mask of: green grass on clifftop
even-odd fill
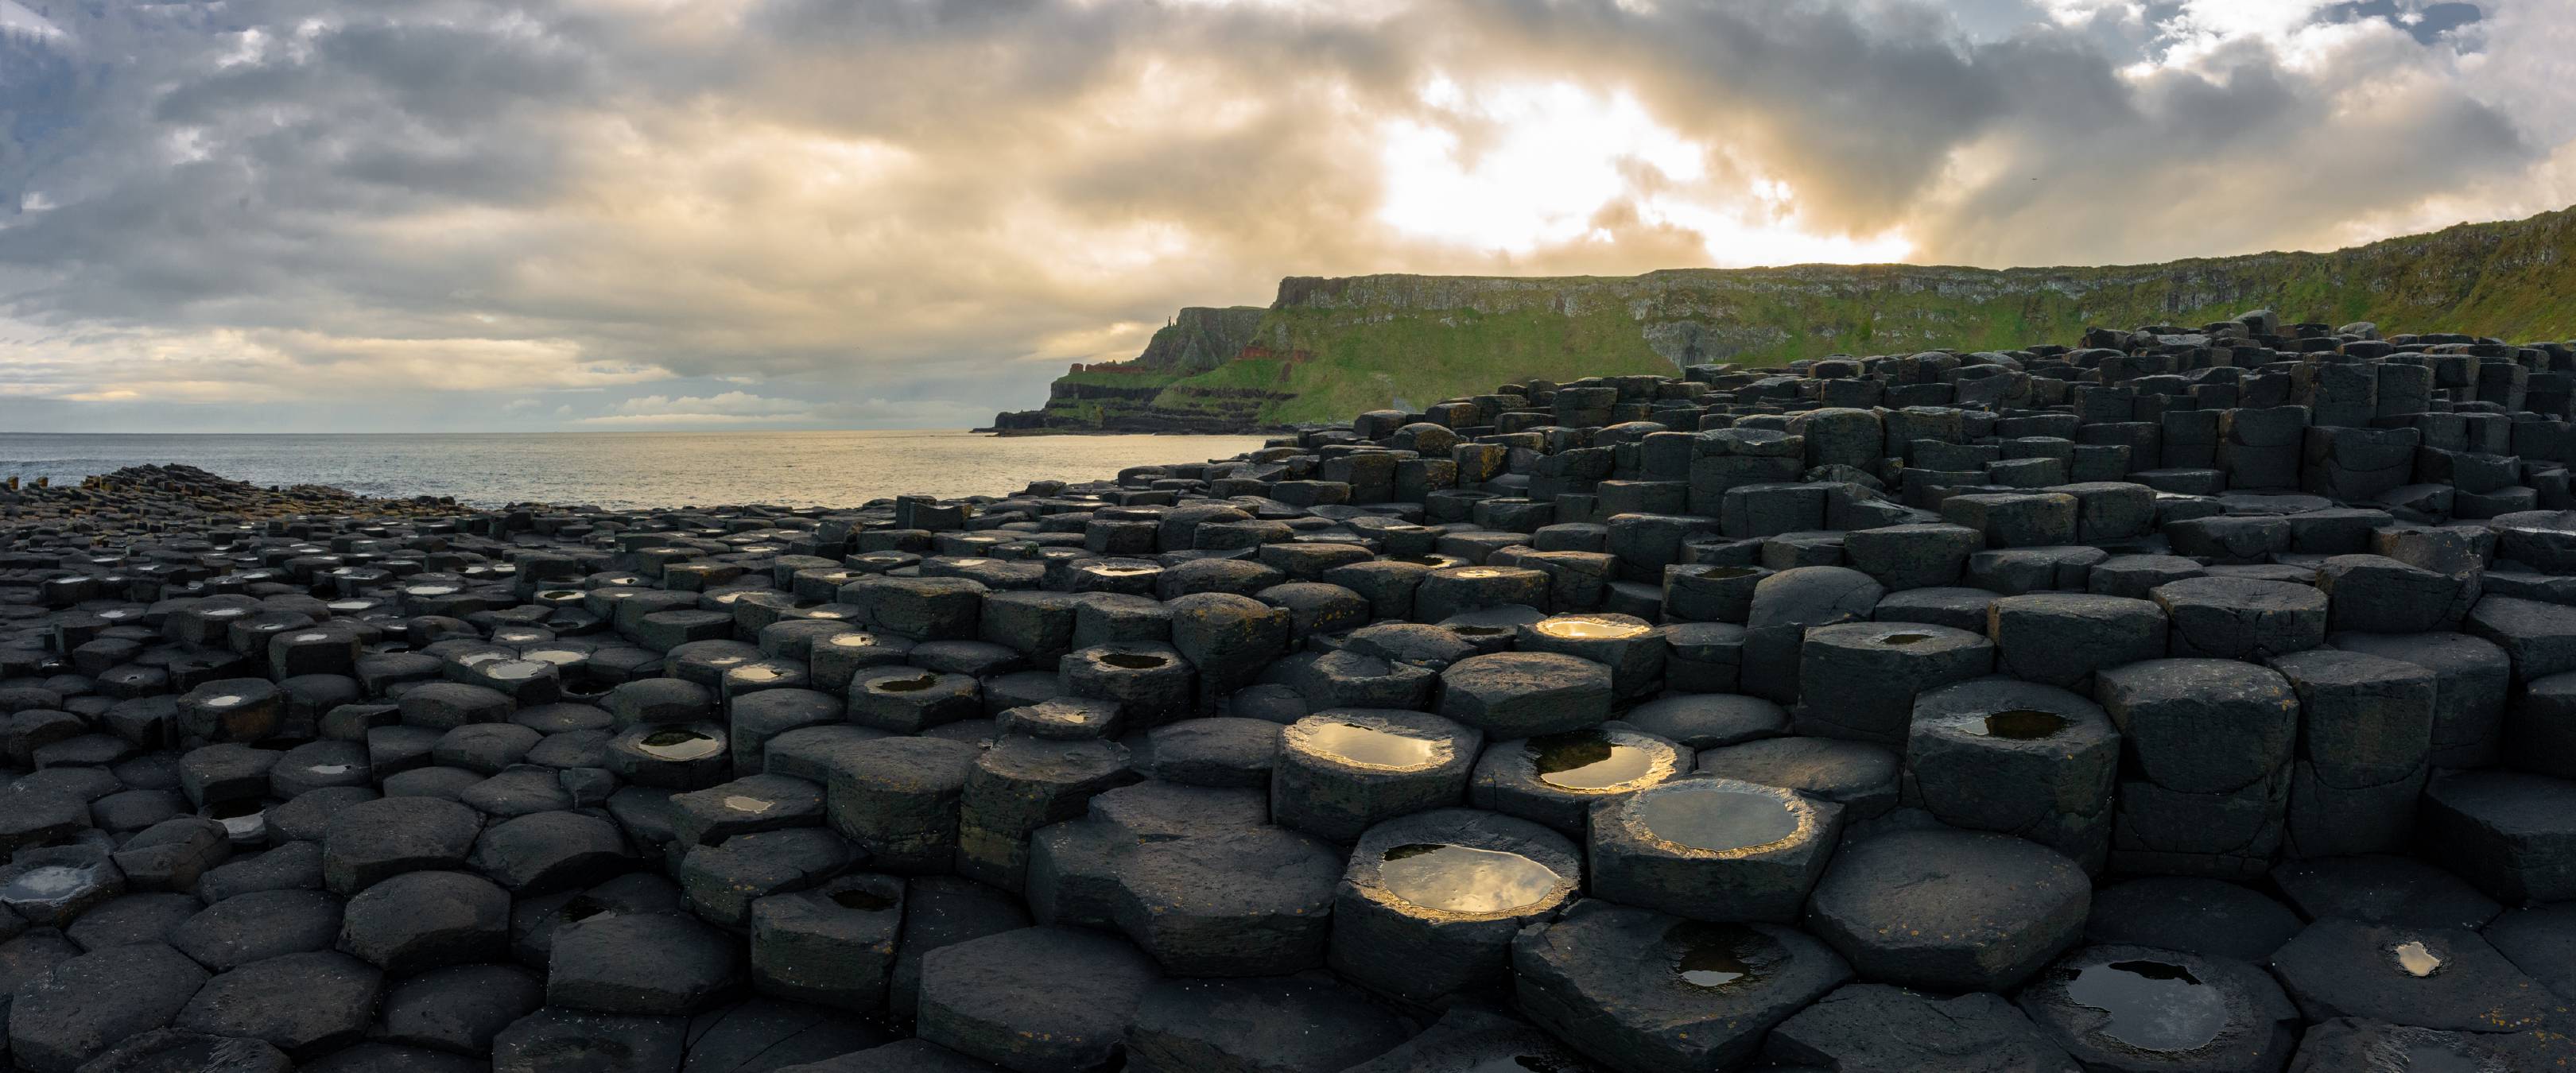
[[[1487,392],[1511,380],[1673,372],[1685,364],[1726,361],[1758,367],[1835,354],[1904,353],[1933,348],[1994,349],[2075,341],[2087,327],[2197,326],[2259,308],[2272,308],[2287,321],[2376,321],[2386,333],[2472,332],[2525,341],[2576,336],[2576,208],[2517,221],[2470,225],[2323,254],[2273,253],[2136,266],[1996,270],[1900,265],[1671,270],[1632,277],[1507,278],[1398,275],[1287,279],[1235,358],[1183,377],[1084,374],[1059,380],[1049,414],[1091,424],[1123,415],[1164,414],[1253,425],[1344,421],[1356,412]],[[1251,310],[1187,311],[1210,324]],[[1111,400],[1096,397],[1102,388],[1158,389]],[[1246,335],[1240,319],[1210,338]]]

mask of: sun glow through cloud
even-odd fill
[[[1897,232],[1862,238],[1813,232],[1801,226],[1794,187],[1782,180],[1710,172],[1710,149],[1659,123],[1635,98],[1623,92],[1599,93],[1571,83],[1512,83],[1472,90],[1440,77],[1421,90],[1424,115],[1389,119],[1380,125],[1380,157],[1385,193],[1376,218],[1401,233],[1479,250],[1524,255],[1549,247],[1618,241],[1610,221],[1627,218],[1645,226],[1677,228],[1697,234],[1712,264],[1727,266],[1902,260],[1914,247]]]

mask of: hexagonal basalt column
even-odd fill
[[[2317,649],[2274,658],[2270,665],[2288,679],[2298,696],[2301,726],[2292,773],[2287,849],[2294,856],[2317,857],[2400,851],[2411,841],[2418,798],[2428,773],[2434,717],[2435,674],[2414,664],[2359,653]]]
[[[1800,702],[1793,714],[1793,728],[1800,734],[1857,740],[1889,747],[1901,747],[1916,696],[1921,692],[1992,672],[1995,648],[1986,638],[1972,632],[1931,625],[1871,622],[1823,626],[1808,630],[1799,656]]]
[[[1543,610],[1548,609],[1549,578],[1544,572],[1531,569],[1479,566],[1435,570],[1423,578],[1413,594],[1416,617],[1434,622],[1465,611],[1498,606],[1525,606]]]
[[[852,680],[848,692],[848,712],[851,722],[899,734],[919,734],[928,729],[981,715],[980,684],[972,675],[944,674],[925,669],[902,667],[863,673]]]
[[[1595,804],[1688,774],[1696,756],[1672,742],[1616,724],[1558,734],[1498,742],[1488,746],[1476,765],[1469,790],[1470,801],[1477,807],[1538,822],[1572,837],[1583,837],[1589,812]]]
[[[2117,730],[2099,706],[2070,692],[2036,684],[1998,678],[1959,683],[1918,698],[1907,749],[1904,797],[1952,826],[2017,835],[2049,847],[2098,872],[2107,856],[2121,743]]]
[[[2194,874],[2256,874],[2265,869],[2281,844],[2299,711],[2295,692],[2279,673],[2250,664],[2218,659],[2150,660],[2098,673],[2096,697],[2123,735],[2124,757],[2111,864],[2124,871]]]
[[[1514,738],[1569,731],[1596,725],[1608,717],[1612,700],[1612,673],[1608,667],[1582,658],[1553,653],[1497,652],[1456,661],[1441,674],[1444,688],[1439,713],[1498,737]]]
[[[1794,920],[1825,866],[1839,829],[1841,808],[1785,789],[1728,779],[1693,777],[1667,783],[1595,806],[1589,834],[1592,893],[1614,901],[1711,921]]]
[[[1610,668],[1614,698],[1633,698],[1652,691],[1660,682],[1666,647],[1654,625],[1641,618],[1616,614],[1558,615],[1519,627],[1515,645],[1521,652],[1561,654],[1587,660]]]
[[[1270,785],[1272,822],[1337,841],[1350,842],[1375,823],[1412,812],[1459,803],[1484,736],[1474,729],[1435,715],[1388,710],[1338,709],[1307,716],[1285,729]]]
[[[1117,702],[1130,728],[1149,729],[1187,716],[1192,709],[1195,675],[1178,650],[1168,645],[1124,642],[1085,648],[1067,655],[1061,662],[1058,671],[1064,687],[1076,696]]]
[[[2252,660],[2314,648],[2324,642],[2329,601],[2324,593],[2302,584],[2231,577],[2199,577],[2168,583],[2151,590],[2150,597],[2164,609],[2171,623],[2170,650],[2173,656]]]
[[[1859,840],[1838,853],[1814,893],[1806,918],[1807,928],[1833,946],[1867,978],[1940,992],[2009,991],[2080,938],[2090,903],[2091,885],[2075,862],[2037,843],[1991,833],[1926,830],[1894,832]]]
[[[1550,1032],[1613,1069],[1643,1073],[1691,1073],[1734,1068],[1754,1053],[1768,1030],[1851,976],[1851,968],[1829,949],[1794,929],[1764,924],[1706,923],[1592,899],[1579,902],[1552,923],[1525,929],[1512,944],[1517,1006]]]
[[[1424,1003],[1499,981],[1507,970],[1512,937],[1525,924],[1551,915],[1579,893],[1582,859],[1574,843],[1529,821],[1471,809],[1440,809],[1390,820],[1368,830],[1354,851],[1335,898],[1330,963],[1336,971],[1373,990],[1407,1002]]]
[[[1109,872],[1118,893],[1112,898],[1111,917],[1117,927],[1176,976],[1281,976],[1322,966],[1332,925],[1330,909],[1343,862],[1339,851],[1321,840],[1280,827],[1263,826],[1196,837],[1148,841],[1116,854]]]
[[[831,756],[826,815],[831,826],[867,851],[869,868],[906,873],[935,873],[950,870],[957,854],[962,796],[980,751],[975,745],[935,738],[889,737],[851,743]]]

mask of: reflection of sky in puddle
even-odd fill
[[[1416,905],[1446,912],[1474,914],[1503,912],[1538,905],[1561,884],[1559,876],[1545,865],[1519,854],[1444,844],[1408,844],[1388,850],[1380,867],[1380,879],[1391,892]]]
[[[1791,836],[1799,829],[1799,820],[1780,799],[1767,794],[1714,788],[1692,788],[1674,791],[1651,792],[1632,799],[1635,816],[1651,835],[1666,842],[1712,851],[1729,851],[1771,844]]]
[[[1652,751],[1618,741],[1605,731],[1589,730],[1531,738],[1525,747],[1539,781],[1561,789],[1584,791],[1619,787],[1645,777],[1654,768]]]
[[[2228,1014],[2224,998],[2213,988],[2206,986],[2182,966],[2153,961],[2137,960],[2083,966],[2066,986],[2068,1001],[2108,1013],[2107,1021],[2095,1031],[2106,1038],[2140,1050],[2171,1053],[2194,1050],[2214,1041],[2226,1026]]]
[[[1438,755],[1438,743],[1388,731],[1341,722],[1325,721],[1309,725],[1304,735],[1305,742],[1314,751],[1366,766],[1389,768],[1413,768],[1432,763]]]

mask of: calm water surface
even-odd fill
[[[1036,479],[1095,480],[1112,478],[1124,467],[1224,459],[1262,446],[1261,437],[1123,435],[1000,438],[957,431],[461,434],[0,434],[0,476],[49,477],[59,484],[141,463],[188,463],[227,477],[265,485],[319,483],[377,496],[445,495],[482,507],[521,501],[594,504],[614,508],[757,503],[793,506],[856,506],[868,500],[913,492],[946,497],[1013,493]]]

